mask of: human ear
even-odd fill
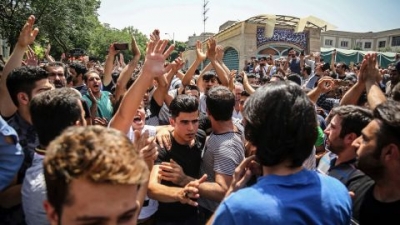
[[[48,220],[49,221],[51,225],[56,225],[60,224],[59,221],[60,218],[59,217],[54,207],[50,204],[48,200],[45,200],[43,203],[46,213]]]

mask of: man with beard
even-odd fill
[[[87,70],[87,69],[84,64],[73,62],[75,63],[71,63],[69,67],[70,76],[72,77],[73,88],[77,89],[77,90],[83,95],[87,93],[87,89],[86,85],[84,81],[84,75],[86,74]]]
[[[90,109],[91,114],[94,119],[93,124],[107,126],[107,125],[111,118],[113,113],[113,107],[110,98],[111,93],[106,91],[101,91],[101,79],[99,74],[95,71],[90,71],[85,74],[84,79],[86,84],[88,88],[88,92],[82,97],[87,103]]]
[[[326,148],[330,150],[331,152],[326,153],[321,159],[318,166],[318,171],[327,174],[340,180],[348,189],[348,190],[353,192],[356,196],[366,190],[361,187],[369,187],[365,184],[371,185],[373,181],[361,171],[356,168],[356,148],[351,144],[361,135],[361,131],[372,119],[372,113],[367,109],[358,106],[350,105],[335,107],[330,114],[331,120],[324,132],[326,135]],[[359,214],[358,210],[353,210],[353,218],[357,220],[359,219]],[[358,203],[353,200],[353,204]]]
[[[362,130],[361,135],[353,142],[353,146],[357,149],[358,163],[358,168],[374,180],[376,183],[368,185],[364,184],[361,188],[365,189],[365,193],[356,194],[354,198],[353,211],[359,210],[359,220],[360,224],[400,224],[400,218],[398,214],[400,210],[400,140],[399,136],[400,132],[400,103],[390,100],[386,100],[384,93],[381,90],[379,84],[380,77],[378,69],[375,67],[376,63],[376,53],[371,55],[367,54],[364,58],[360,73],[360,79],[364,80],[367,92],[368,103],[373,110],[374,119]]]
[[[53,84],[55,88],[61,88],[66,86],[66,81],[65,66],[63,63],[59,62],[49,62],[51,63],[47,64],[45,68],[48,73],[49,73],[49,77],[48,77],[51,84]]]

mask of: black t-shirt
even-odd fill
[[[172,159],[179,164],[182,168],[184,173],[188,176],[195,178],[199,178],[200,174],[200,168],[202,151],[204,147],[206,136],[205,132],[199,129],[196,135],[195,144],[191,147],[187,145],[182,145],[176,142],[172,135],[171,136],[172,145],[170,150],[166,150],[165,148],[160,148],[158,157],[155,163],[157,166],[163,162],[170,162],[170,159]],[[159,206],[156,215],[157,220],[164,221],[177,221],[184,220],[189,217],[191,217],[197,213],[197,207],[194,207],[187,204],[183,204],[179,202],[169,203],[159,202]],[[180,187],[172,182],[162,180],[161,184],[174,187]]]
[[[360,225],[371,224],[384,224],[386,225],[391,224],[396,225],[400,224],[400,215],[399,217],[400,209],[400,200],[393,202],[381,202],[375,199],[373,193],[374,185],[372,185],[367,191],[362,202],[360,210]]]
[[[161,107],[156,101],[153,97],[151,97],[150,104],[148,108],[147,107],[145,112],[146,114],[145,124],[148,125],[156,126],[160,125],[158,115],[161,109]]]

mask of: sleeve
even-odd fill
[[[0,191],[1,191],[10,184],[13,179],[18,172],[22,164],[24,157],[22,149],[19,143],[18,137],[16,132],[1,118],[0,119],[1,124],[0,129]]]
[[[225,140],[225,141],[221,143],[219,147],[214,151],[214,171],[218,173],[230,176],[234,174],[235,169],[240,163],[244,158],[244,147],[240,146],[235,140],[235,136],[233,138]],[[233,134],[236,135],[238,134]]]
[[[324,144],[324,133],[320,126],[317,126],[318,132],[317,140],[316,141],[315,146],[320,146]]]
[[[152,96],[150,103],[150,108],[151,116],[158,116],[158,115],[160,111],[162,106],[159,106],[153,97]]]
[[[214,216],[214,221],[211,223],[214,225],[225,225],[223,224],[229,225],[236,224],[232,214],[225,202],[222,202],[217,209]]]
[[[166,149],[164,148],[160,148],[162,147],[158,146],[158,154],[159,152],[157,159],[156,159],[154,164],[157,165],[161,164],[163,162],[169,162],[171,157],[170,156],[170,155]]]

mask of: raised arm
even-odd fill
[[[360,74],[366,81],[367,100],[371,110],[374,110],[379,104],[383,103],[387,100],[386,97],[380,88],[379,83],[379,82],[381,78],[379,71],[376,66],[376,58],[377,54],[373,53],[372,55],[368,54],[367,53],[365,61],[364,59],[362,64],[367,63],[366,70],[365,74]]]
[[[243,71],[239,74],[242,76],[243,80],[243,86],[246,92],[250,94],[250,95],[254,93],[255,91],[255,90],[250,84],[248,80],[247,74]]]
[[[309,92],[306,94],[315,105],[317,101],[321,94],[322,94],[334,89],[336,85],[334,79],[330,77],[322,77],[318,82],[318,83],[317,87],[316,87]]]
[[[105,63],[103,81],[103,85],[107,86],[111,83],[112,79],[112,72],[114,67],[114,63],[115,55],[118,54],[119,51],[115,50],[114,45],[115,44],[110,44],[108,53],[107,58]]]
[[[237,71],[236,70],[232,70],[231,72],[230,70],[229,83],[228,87],[231,92],[235,93],[235,88],[234,84]]]
[[[230,74],[231,71],[230,70],[225,64],[223,61],[224,54],[223,47],[221,45],[217,45],[216,48],[216,58],[217,62],[221,65],[225,72],[225,74]]]
[[[133,58],[128,64],[128,65],[123,68],[117,80],[116,85],[115,96],[116,100],[120,100],[118,99],[125,93],[126,89],[126,85],[134,72],[140,59],[141,54],[139,48],[133,35],[132,34],[131,44],[131,48],[133,56]]]
[[[221,65],[221,64],[218,63],[216,56],[216,42],[214,38],[212,37],[208,40],[207,45],[207,57],[210,61],[212,65],[215,70],[218,77],[221,83],[221,85],[226,86],[228,86],[228,74],[225,73],[225,71]]]
[[[332,70],[335,74],[336,72],[335,64],[336,62],[336,49],[334,49],[332,53],[331,62],[330,61],[330,66],[331,72]]]
[[[206,56],[206,55],[202,50],[202,45],[200,41],[198,40],[196,43],[196,59],[189,68],[185,74],[182,80],[182,86],[186,86],[190,84],[190,82],[192,79],[195,72],[195,71],[201,63],[205,60]]]
[[[367,66],[366,60],[364,59],[362,63],[359,73],[357,81],[349,90],[345,93],[340,101],[340,105],[357,105],[358,101],[362,94],[365,89],[366,84],[365,83],[366,66]],[[365,54],[364,58],[367,56]]]
[[[183,66],[184,64],[183,60],[179,57],[178,56],[171,64],[171,69],[165,76],[167,83],[167,90],[166,88],[164,94],[163,92],[164,100],[165,104],[169,107],[170,104],[173,99],[173,97],[172,96],[168,94],[168,88],[170,85],[174,76],[175,76]],[[181,90],[182,92],[183,84],[179,89],[178,93],[180,93]]]
[[[34,42],[39,30],[38,28],[33,28],[35,22],[35,18],[32,14],[26,22],[20,33],[17,43],[12,53],[3,70],[2,76],[0,80],[0,112],[3,117],[9,117],[15,113],[17,109],[10,97],[6,84],[6,80],[11,71],[16,68],[21,66],[24,54],[30,44]]]
[[[162,76],[170,69],[170,66],[164,67],[164,63],[166,59],[174,49],[174,46],[170,46],[167,50],[165,50],[168,43],[168,40],[157,40],[155,41],[151,40],[147,45],[145,61],[143,65],[141,73],[132,86],[128,90],[122,99],[121,104],[119,108],[114,116],[110,122],[110,126],[117,129],[123,131],[121,132],[127,133],[134,117],[145,93],[147,89],[150,85],[154,78]]]
[[[50,55],[51,45],[52,44],[48,43],[45,50],[45,58],[46,58],[48,62],[55,62],[55,59]]]

